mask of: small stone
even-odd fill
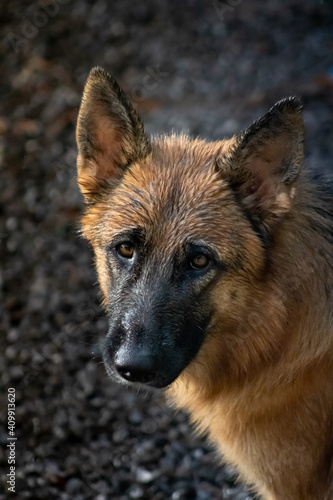
[[[128,436],[128,432],[126,428],[120,428],[113,433],[112,438],[113,442],[117,444],[118,443],[120,443],[125,440]]]
[[[129,493],[128,494],[131,499],[139,499],[143,498],[144,494],[144,490],[139,486],[133,486],[129,491]]]
[[[8,360],[12,360],[16,359],[17,355],[17,351],[16,351],[15,347],[11,346],[8,346],[6,349],[5,354]]]
[[[137,425],[141,423],[143,419],[142,415],[138,410],[134,410],[130,413],[129,418],[129,420],[132,424]]]
[[[136,472],[136,477],[137,481],[143,484],[147,484],[150,483],[159,476],[159,472],[158,470],[152,471],[146,470],[148,469],[138,468]]]
[[[69,493],[74,494],[76,495],[81,493],[81,494],[88,490],[87,486],[82,482],[82,480],[76,477],[71,477],[66,483],[66,491]]]
[[[7,338],[8,342],[16,342],[19,338],[19,333],[17,329],[11,328],[13,329],[10,329],[7,335]]]
[[[178,490],[173,493],[171,499],[174,500],[194,500],[197,498],[197,494],[195,489],[191,487],[185,487]]]

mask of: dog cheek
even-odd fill
[[[107,257],[104,252],[99,247],[95,247],[94,250],[95,256],[95,260],[96,268],[99,280],[99,284],[104,298],[104,302],[108,299],[108,291],[110,288],[110,274],[108,262]]]
[[[109,305],[110,300],[114,294],[114,290],[116,289],[116,285],[122,283],[122,278],[119,269],[112,260],[104,248],[96,245],[94,248],[95,258],[95,263],[98,276],[99,285],[103,295],[103,303],[105,307],[108,303]]]
[[[211,303],[209,296],[204,299],[194,300],[183,305],[183,310],[187,312],[184,325],[178,339],[178,346],[183,349],[188,362],[192,361],[199,351],[204,341],[207,334],[207,329],[211,320],[213,311],[213,306]]]

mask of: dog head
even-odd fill
[[[167,387],[182,373],[192,370],[197,377],[207,360],[201,353],[210,350],[211,364],[230,369],[240,349],[245,349],[239,324],[244,324],[254,308],[254,289],[258,300],[265,295],[264,276],[267,265],[267,249],[293,205],[298,175],[302,162],[302,121],[299,102],[293,98],[281,101],[264,116],[243,133],[231,139],[212,143],[175,135],[149,140],[139,117],[125,94],[113,78],[100,68],[91,70],[85,89],[79,114],[77,131],[78,155],[78,181],[87,205],[82,231],[92,244],[95,253],[99,279],[110,321],[104,349],[104,362],[110,376],[120,382],[145,384],[156,387]],[[255,338],[248,341],[247,350],[254,350]],[[267,341],[266,349],[271,348],[272,340]]]

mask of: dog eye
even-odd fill
[[[207,267],[210,261],[208,257],[204,254],[203,253],[199,253],[191,257],[190,264],[193,269],[199,270],[203,269]]]
[[[130,243],[120,243],[116,248],[117,253],[122,257],[128,259],[129,259],[133,258],[134,252],[134,246]]]

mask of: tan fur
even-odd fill
[[[178,406],[189,410],[192,420],[200,431],[208,432],[210,438],[222,452],[224,460],[236,467],[244,481],[255,486],[256,491],[266,500],[333,500],[333,411],[332,218],[332,201],[324,203],[320,189],[310,181],[306,170],[301,170],[302,156],[301,144],[302,138],[300,113],[287,109],[283,126],[270,127],[271,136],[258,137],[262,129],[232,139],[211,143],[182,136],[154,138],[145,154],[132,161],[115,184],[113,171],[105,181],[108,154],[103,153],[103,191],[88,207],[83,222],[83,232],[94,248],[101,287],[105,297],[109,294],[110,281],[104,249],[113,236],[125,227],[144,225],[153,244],[155,260],[162,261],[186,238],[198,238],[209,242],[226,264],[228,271],[215,283],[212,298],[215,313],[200,352],[167,391]],[[269,239],[268,255],[242,210],[249,210]],[[87,176],[80,165],[79,175],[87,186],[91,177],[92,188],[84,193],[95,192],[99,180],[94,173]],[[234,181],[241,201],[237,204],[231,185]],[[288,172],[282,171],[281,164],[292,164]]]

